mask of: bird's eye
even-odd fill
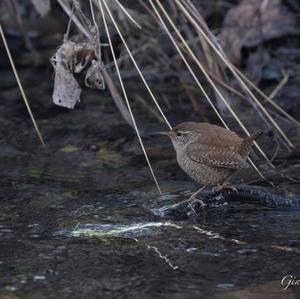
[[[177,136],[179,137],[183,135],[182,134],[181,132],[177,132],[176,135]]]

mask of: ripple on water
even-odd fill
[[[178,229],[183,228],[178,225],[171,222],[147,222],[145,223],[136,223],[127,225],[111,224],[79,224],[74,227],[75,228],[65,229],[55,233],[54,235],[58,236],[79,237],[112,237],[133,238],[142,237],[147,235],[151,235],[159,233],[159,228],[166,227],[170,227]]]

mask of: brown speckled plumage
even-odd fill
[[[171,131],[164,133],[171,138],[174,147],[176,151],[177,160],[182,169],[192,178],[201,185],[212,185],[223,184],[230,175],[240,169],[249,167],[246,161],[250,151],[250,147],[253,141],[261,134],[259,130],[249,137],[245,139],[240,138],[236,133],[227,130],[221,127],[207,123],[198,123],[186,122],[174,127]]]

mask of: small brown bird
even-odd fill
[[[180,166],[190,177],[203,186],[202,188],[192,195],[190,199],[195,199],[195,196],[205,187],[209,185],[216,185],[221,189],[224,187],[228,187],[227,178],[240,169],[250,167],[246,161],[250,152],[250,148],[254,140],[261,134],[260,129],[245,139],[239,137],[235,132],[227,130],[221,127],[207,123],[200,123],[186,122],[178,125],[168,132],[160,132],[170,137],[176,152],[178,162]]]

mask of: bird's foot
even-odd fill
[[[197,215],[196,211],[195,211],[194,207],[196,203],[199,204],[199,207],[202,208],[206,206],[206,203],[202,200],[196,197],[205,187],[205,186],[203,187],[193,194],[191,196],[187,201],[188,203],[188,205],[195,214]]]
[[[178,205],[185,203],[187,203],[187,205],[192,211],[196,216],[197,214],[197,212],[195,211],[195,207],[197,203],[197,209],[200,208],[202,208],[206,206],[206,203],[202,200],[196,197],[205,187],[206,186],[204,186],[196,192],[190,196],[190,198],[179,203]]]
[[[217,187],[213,188],[213,192],[219,192],[225,189],[227,189],[237,194],[238,194],[238,192],[237,188],[227,183],[225,183],[221,185],[218,184]]]
[[[203,200],[202,200],[193,195],[189,198],[188,203],[193,206],[196,202],[197,203],[199,204],[201,208],[207,205],[206,204]]]

